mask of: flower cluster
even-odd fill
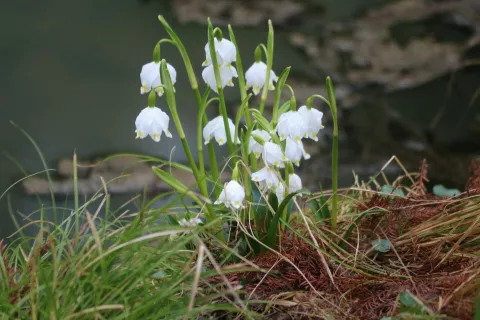
[[[255,62],[246,70],[244,87],[257,95],[262,92],[262,103],[255,115],[257,121],[248,123],[244,129],[239,131],[232,119],[228,118],[223,93],[224,87],[234,87],[233,79],[239,77],[235,64],[239,58],[235,42],[222,37],[221,32],[214,31],[209,25],[209,39],[214,42],[205,44],[205,60],[203,66],[202,78],[208,87],[220,96],[219,100],[221,115],[212,119],[202,128],[198,127],[198,135],[203,134],[204,143],[209,144],[213,139],[221,146],[228,143],[230,155],[234,159],[238,152],[232,147],[240,144],[244,164],[255,162],[254,169],[260,163],[260,169],[252,173],[250,179],[259,186],[260,191],[265,193],[270,192],[276,195],[280,203],[287,194],[295,193],[302,189],[302,182],[299,176],[294,173],[294,166],[299,167],[302,159],[308,160],[311,156],[304,150],[303,139],[318,141],[318,131],[323,128],[322,121],[323,113],[311,107],[311,102],[297,109],[295,104],[291,103],[288,112],[283,107],[279,112],[278,107],[271,122],[263,117],[263,108],[268,90],[275,90],[275,84],[282,90],[288,73],[282,73],[281,82],[271,68],[273,51],[272,30],[269,34],[268,48],[261,44],[255,51]],[[140,94],[149,94],[149,105],[141,111],[135,122],[137,138],[151,137],[157,143],[164,132],[167,137],[172,137],[169,128],[169,116],[155,105],[155,99],[167,92],[167,98],[171,99],[175,88],[168,87],[175,84],[177,76],[175,68],[171,65],[158,62],[159,46],[154,61],[144,65],[140,73],[141,87]],[[240,176],[237,161],[232,178],[217,195],[216,205],[223,204],[228,208],[236,210],[243,208],[246,195],[245,189],[240,183]],[[170,106],[171,100],[168,100],[175,124],[179,132],[183,131],[179,123],[176,108]],[[202,221],[197,218],[187,221],[183,219],[178,222],[183,226],[198,225]],[[190,154],[190,163],[194,175],[198,170]],[[196,179],[201,187],[203,177],[199,175]],[[206,183],[201,194],[208,196]],[[171,81],[162,78],[168,71]],[[209,91],[201,103],[207,104]],[[265,53],[267,63],[262,61],[262,53]],[[199,114],[198,123],[202,122],[203,114]],[[245,108],[245,118],[251,109]],[[239,59],[237,66],[242,73]],[[250,177],[243,176],[243,182]],[[205,170],[202,164],[199,170]],[[191,65],[186,68],[191,71]],[[291,89],[293,102],[295,100]],[[243,91],[242,96],[248,95]],[[199,150],[203,147],[200,143]],[[189,78],[195,75],[189,74]],[[276,101],[277,107],[280,101]]]
[[[135,129],[136,137],[137,138],[143,139],[149,135],[155,142],[159,142],[163,131],[167,137],[171,138],[172,136],[169,130],[169,116],[159,108],[150,104],[140,112],[135,121],[136,131]],[[164,90],[161,79],[160,72],[160,62],[153,61],[146,64],[142,67],[140,74],[141,85],[140,92],[142,94],[150,93],[152,90],[160,97],[164,94]],[[173,84],[175,84],[177,75],[174,67],[167,63],[167,68]]]
[[[300,177],[293,173],[289,174],[288,191],[286,187],[286,183],[282,180],[278,169],[285,168],[285,162],[291,162],[298,167],[302,158],[307,160],[311,157],[304,149],[302,139],[309,138],[318,141],[317,137],[319,130],[323,128],[322,121],[323,113],[315,109],[303,106],[297,111],[289,111],[282,114],[279,119],[278,124],[273,133],[258,129],[252,131],[249,141],[248,152],[264,162],[264,168],[252,174],[252,181],[259,183],[260,189],[264,191],[274,191],[280,201],[284,198],[285,192],[292,193],[302,189],[302,183]],[[232,179],[225,187],[216,204],[223,203],[228,207],[238,209],[243,201],[245,194],[242,186]],[[203,134],[206,144],[214,137],[219,145],[224,145],[226,140],[226,133],[223,118],[219,116],[212,120],[204,127]],[[236,129],[232,121],[228,119],[229,126],[232,138]],[[283,149],[281,141],[286,141]],[[275,144],[274,140],[280,142]]]
[[[235,45],[230,41],[226,39],[219,40],[214,37],[214,44],[218,67],[219,67],[220,82],[222,90],[226,86],[234,87],[232,79],[238,76],[236,69],[231,64],[236,61],[236,54],[237,54]],[[202,65],[205,67],[202,73],[202,77],[207,85],[217,93],[217,84],[214,70],[214,66],[210,52],[209,42],[205,46],[206,59]]]
[[[300,177],[293,173],[289,174],[287,191],[276,168],[285,168],[285,162],[290,162],[294,164],[298,167],[302,158],[307,160],[311,157],[304,149],[302,138],[310,138],[316,141],[319,130],[323,128],[321,121],[323,113],[315,109],[309,109],[304,105],[297,111],[287,111],[280,116],[278,123],[273,134],[277,133],[272,140],[271,134],[263,130],[254,130],[250,139],[249,146],[249,153],[253,153],[257,159],[262,157],[265,167],[252,174],[252,180],[259,183],[261,189],[275,192],[279,200],[283,199],[285,192],[292,193],[302,189],[302,185]],[[271,142],[274,140],[286,141],[284,149],[282,151],[282,144]],[[264,141],[263,145],[256,140]]]

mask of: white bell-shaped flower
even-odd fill
[[[264,167],[264,168],[252,174],[252,181],[256,182],[261,183],[261,188],[263,185],[266,189],[270,189],[275,190],[278,186],[280,182],[277,171],[274,169],[270,167]]]
[[[284,163],[287,159],[283,153],[279,145],[276,144],[271,142],[266,142],[263,147],[262,157],[265,164],[267,166],[273,165],[279,168],[284,168]]]
[[[225,144],[227,141],[227,137],[223,118],[222,116],[218,116],[207,123],[203,130],[203,136],[206,144],[208,144],[213,137],[216,140],[220,146]],[[230,131],[231,139],[233,142],[235,131],[235,126],[232,120],[228,118],[229,129]],[[237,140],[238,144],[239,142],[238,136]]]
[[[156,63],[155,62],[151,62],[143,66],[140,74],[141,84],[140,92],[143,94],[150,92],[154,88],[159,96],[163,96],[164,90],[161,86],[160,88],[161,83],[160,70],[160,62]],[[170,74],[171,79],[173,84],[175,84],[177,75],[174,67],[167,63],[167,68]]]
[[[203,221],[202,220],[198,218],[194,218],[187,220],[185,218],[183,219],[178,221],[179,225],[185,227],[193,227],[199,224],[203,223]]]
[[[220,41],[216,38],[214,38],[214,43],[217,59],[217,63],[221,66],[226,65],[230,66],[231,63],[236,61],[236,49],[235,45],[231,41],[224,38]],[[204,66],[208,66],[212,64],[212,61],[210,51],[209,43],[205,44],[205,49],[206,59],[202,65]]]
[[[325,128],[322,124],[322,120],[323,114],[322,112],[314,108],[309,109],[304,105],[298,109],[298,112],[302,117],[307,126],[307,136],[315,141],[318,141],[318,137],[317,137],[319,130]]]
[[[300,141],[304,137],[308,137],[308,128],[304,118],[296,111],[289,111],[282,114],[279,119],[277,125],[276,130],[281,140],[285,140],[288,137],[295,141]]]
[[[277,197],[278,203],[280,204],[283,200],[285,196],[285,187],[283,183],[279,183],[278,187],[276,188],[275,193]]]
[[[235,68],[236,67],[224,65],[219,67],[220,76],[222,89],[226,86],[232,87],[234,86],[232,78],[239,76]],[[214,66],[211,64],[205,68],[202,73],[202,77],[205,82],[213,91],[217,92],[217,85],[214,70]]]
[[[163,131],[167,137],[171,138],[172,136],[168,128],[169,124],[169,116],[164,112],[160,109],[156,107],[147,107],[143,109],[137,117],[135,122],[136,128],[136,138],[140,138],[142,139],[150,135],[153,140],[157,142],[160,141],[161,135]]]
[[[218,199],[214,204],[219,204],[224,203],[226,207],[232,207],[236,209],[241,208],[245,197],[245,191],[242,185],[240,185],[236,180],[232,180],[225,185]]]
[[[253,136],[255,135],[260,137],[263,141],[267,142],[271,140],[271,138],[270,134],[266,131],[256,129],[258,130],[253,130],[250,137],[248,151],[249,154],[254,153],[255,157],[258,159],[261,155],[263,151],[263,146],[255,140]]]
[[[289,177],[289,185],[288,192],[291,193],[297,192],[303,188],[301,179],[298,175],[294,174],[290,174]]]
[[[264,62],[260,61],[258,62],[254,62],[252,66],[246,71],[245,76],[246,81],[247,89],[251,87],[255,95],[258,95],[265,84],[266,80],[267,66]],[[268,88],[270,90],[274,90],[275,88],[273,84],[274,81],[277,82],[277,77],[273,70],[271,70],[270,73]]]
[[[306,160],[310,159],[310,154],[306,153],[304,149],[304,147],[302,141],[295,141],[288,137],[286,140],[286,143],[285,154],[289,161],[293,162],[297,167],[300,165],[300,161],[302,157]]]

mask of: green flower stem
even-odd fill
[[[202,129],[202,125],[203,115],[204,115],[209,103],[206,101],[208,97],[210,90],[208,87],[202,99],[199,111],[197,115],[197,149],[199,161],[199,170],[202,175],[203,179],[205,176],[205,168],[203,152]]]
[[[178,36],[173,30],[161,14],[158,19],[172,39],[171,42],[177,47],[185,65],[188,77],[191,87],[194,92],[197,104],[199,108],[201,108],[202,102],[202,98],[198,88],[198,84],[191,61],[185,48],[183,44]],[[217,161],[213,144],[209,144],[208,148],[212,177],[215,182],[219,181],[219,174]],[[208,121],[206,114],[204,112],[202,122],[202,127],[206,125]],[[198,147],[203,156],[203,144],[201,144]],[[204,170],[201,174],[204,179],[205,175]],[[206,189],[206,181],[207,180],[203,179],[204,184]],[[218,196],[220,191],[215,193],[218,198]],[[221,190],[218,187],[214,190]],[[168,42],[167,38],[164,42]]]
[[[161,78],[165,88],[165,93],[168,106],[172,115],[173,120],[182,143],[183,147],[196,181],[199,186],[200,192],[204,197],[208,198],[208,193],[205,176],[201,175],[197,167],[194,159],[189,147],[178,113],[176,106],[175,94],[174,94],[172,81],[166,65],[166,61],[162,59],[161,64]],[[208,203],[206,205],[207,209],[206,216],[207,222],[212,222],[215,218],[215,213],[212,204]]]
[[[214,194],[217,199],[221,191],[221,182],[219,179],[219,172],[217,160],[213,143],[209,143],[207,147],[208,149],[210,164],[210,169],[212,176],[212,178],[215,183]],[[202,140],[203,134],[201,134],[203,127],[207,124],[208,120],[205,112],[203,112],[202,117],[202,123],[197,132],[200,132],[199,137],[200,135],[200,142],[198,146],[198,150],[200,150],[203,157],[203,144]],[[198,89],[193,89],[196,99],[198,105],[200,106],[202,102],[202,98]],[[205,177],[205,172],[203,172],[203,176]]]
[[[263,116],[266,101],[268,93],[270,80],[270,73],[272,68],[273,62],[274,40],[274,32],[271,19],[268,22],[269,28],[267,44],[267,58],[266,56],[267,64],[267,71],[265,82],[262,93],[259,109],[260,112]]]
[[[286,183],[285,189],[285,193],[283,194],[288,194],[289,186],[289,177],[294,171],[293,164],[289,162],[285,164],[285,185]],[[282,217],[283,221],[287,222],[288,206],[286,206],[282,213]],[[287,226],[285,224],[283,228],[285,232]]]
[[[236,64],[238,76],[239,88],[242,102],[246,98],[247,94],[247,89],[243,69],[243,65],[241,57],[239,48],[232,28],[229,23],[228,27],[230,39],[235,46],[237,51],[236,60]],[[258,166],[258,162],[255,156],[252,153],[249,157],[247,153],[247,155],[242,157],[247,167],[250,163],[253,170],[257,171]],[[249,129],[252,125],[252,121],[251,116],[248,110],[248,102],[244,110],[245,110],[244,114],[247,126]],[[248,140],[246,143],[248,144]]]
[[[178,48],[184,62],[189,80],[191,84],[192,89],[198,89],[198,85],[194,71],[189,57],[185,48],[183,44],[177,35],[166,21],[162,15],[159,15],[158,18],[160,22],[170,36],[172,40]]]
[[[207,92],[202,100],[202,104],[204,104],[204,107],[202,107],[198,115],[197,122],[197,142],[199,155],[203,156],[203,128],[208,122],[206,114],[206,108],[214,101],[219,101],[217,97],[209,99],[206,103],[205,101],[211,88],[207,88]],[[212,177],[215,184],[214,187],[214,194],[217,199],[221,191],[221,181],[219,181],[219,172],[213,142],[208,144],[209,157],[211,169]]]
[[[293,89],[290,85],[286,84],[285,83],[285,87],[287,87],[290,91],[291,93],[290,108],[291,111],[296,111],[296,100]]]
[[[223,92],[222,79],[221,81],[220,71],[216,54],[214,39],[214,31],[213,26],[210,19],[208,19],[208,40],[210,52],[211,57],[217,86],[217,91],[220,101],[220,113],[223,118],[225,129],[229,154],[231,157],[234,153],[234,149],[230,129],[228,123],[228,117],[225,100]]]
[[[286,67],[282,72],[282,73],[278,79],[277,82],[275,90],[275,96],[273,109],[272,118],[272,128],[276,128],[278,122],[279,116],[279,110],[282,92],[285,85],[286,80],[289,74],[291,67]],[[292,94],[293,96],[293,91]]]
[[[156,45],[154,48],[153,55],[153,60],[155,63],[159,63],[161,59],[160,48],[161,44],[164,43],[169,43],[175,45],[176,45],[175,42],[169,39],[161,39]]]
[[[333,84],[330,77],[326,77],[326,82],[329,104],[331,111],[334,125],[333,134],[332,161],[332,187],[333,195],[332,202],[331,223],[331,227],[334,232],[337,228],[338,200],[338,133],[337,112],[336,99],[335,97]]]
[[[326,77],[326,84],[328,99],[327,99],[321,95],[313,95],[307,99],[306,105],[309,110],[312,106],[313,102],[313,98],[318,98],[325,102],[329,107],[331,111],[334,124],[333,136],[332,155],[332,188],[333,194],[332,199],[332,203],[331,224],[332,230],[336,230],[337,226],[338,204],[338,125],[337,110],[336,101],[333,84],[330,77]]]
[[[239,48],[236,41],[235,36],[231,27],[231,25],[228,25],[230,39],[234,45],[235,45],[237,54],[236,55],[236,68],[237,68],[239,88],[241,96],[241,101],[243,101],[247,96],[247,92],[245,79],[243,70],[243,66],[240,53]],[[248,111],[248,102],[247,105],[245,109],[245,113],[244,113],[246,121],[248,128],[252,123],[252,121],[250,115]]]

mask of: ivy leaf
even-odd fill
[[[426,307],[421,302],[420,304],[418,299],[417,299],[407,290],[408,291],[401,292],[399,295],[399,300],[402,306],[400,307],[400,311],[404,313],[408,313],[416,315],[424,315],[426,312]]]
[[[393,186],[389,185],[383,185],[381,188],[380,192],[382,193],[395,195],[396,196],[405,197],[405,194],[403,190],[398,188],[395,188],[394,190]]]
[[[165,279],[169,277],[165,271],[164,270],[160,270],[158,271],[151,276],[153,279],[160,280]]]
[[[440,184],[441,185],[436,185],[433,187],[433,191],[434,195],[441,197],[453,197],[457,196],[461,194],[461,191],[457,189],[449,189],[444,186]]]
[[[392,246],[390,241],[385,239],[379,239],[372,241],[372,245],[377,252],[385,253],[390,251],[391,247]]]

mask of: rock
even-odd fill
[[[77,179],[78,191],[80,195],[89,195],[99,192],[103,192],[105,185],[109,193],[116,194],[141,192],[145,190],[148,192],[162,192],[171,191],[170,186],[156,176],[152,169],[152,165],[145,162],[142,159],[134,157],[115,157],[107,161],[83,162],[78,171],[82,172],[82,176]],[[52,181],[52,187],[56,195],[70,195],[74,193],[73,169],[73,161],[65,159],[61,159],[59,163],[62,179]],[[23,186],[26,194],[31,195],[38,194],[42,195],[50,193],[50,185],[47,179],[36,176],[23,181]],[[193,174],[177,168],[164,166],[162,168],[170,173],[182,183],[187,186],[194,186],[196,183]],[[222,182],[225,182],[230,177],[230,173],[225,172],[222,176]],[[87,167],[89,171],[85,170]],[[89,174],[85,175],[87,171]]]
[[[225,26],[229,24],[236,25],[257,25],[261,23],[265,23],[268,19],[272,19],[276,23],[284,23],[290,18],[299,14],[306,8],[299,1],[289,0],[237,1],[223,0],[173,0],[172,6],[176,15],[180,22],[184,23],[189,22],[195,22],[204,24],[206,20],[205,17],[211,17],[216,25]]]
[[[57,172],[61,177],[65,178],[69,178],[73,177],[73,160],[69,159],[61,159],[58,163],[58,167]],[[85,163],[79,162],[77,168],[77,174],[79,178],[83,178],[87,176],[89,171],[90,171],[89,163]]]

